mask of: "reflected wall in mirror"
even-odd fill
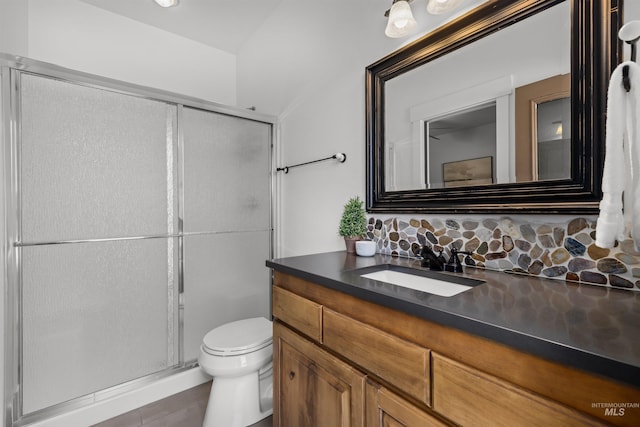
[[[609,36],[617,32],[622,5],[620,0],[589,1],[565,0],[526,0],[512,1],[490,0],[472,11],[367,67],[367,209],[372,212],[483,212],[596,213],[599,201],[607,78],[620,55],[621,45]],[[463,172],[455,182],[444,178],[445,164],[455,164],[459,173],[465,167],[474,168]],[[478,170],[477,159],[484,159],[485,167]]]

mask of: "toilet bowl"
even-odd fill
[[[272,386],[273,382],[272,365],[273,354],[272,335],[272,322],[262,317],[258,317],[228,323],[214,329],[205,335],[198,360],[200,366],[205,372],[213,377],[212,387],[202,427],[244,427],[255,423],[272,414],[273,410]]]

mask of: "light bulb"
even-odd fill
[[[408,23],[409,21],[406,19],[397,19],[393,24],[396,28],[401,29],[405,27]]]
[[[170,7],[177,6],[179,2],[179,0],[154,0],[159,6],[167,8]]]
[[[402,37],[408,34],[417,24],[413,16],[409,3],[405,0],[400,0],[393,3],[389,13],[389,18],[387,26],[384,33],[389,37],[395,38]]]

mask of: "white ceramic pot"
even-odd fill
[[[356,254],[360,256],[371,256],[375,255],[376,251],[376,243],[373,241],[358,241],[355,243],[356,249]]]

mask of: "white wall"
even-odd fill
[[[640,20],[640,1],[636,0],[624,0],[624,22],[628,22],[634,20]],[[625,61],[630,59],[630,46],[625,44],[624,52],[625,56]],[[640,56],[636,59],[640,61]],[[640,48],[640,46],[637,47]]]
[[[27,13],[28,7],[28,3],[23,0],[0,0],[0,52],[21,56],[25,56],[27,51],[27,41],[28,19]]]
[[[236,105],[236,63],[234,55],[112,13],[76,0],[28,0],[28,49],[24,56],[73,69],[141,85],[157,88],[228,105]]]
[[[319,2],[315,1],[283,0],[280,7],[238,54],[238,95],[240,103],[255,105],[258,111],[279,115],[281,143],[277,161],[278,167],[326,157],[338,152],[346,152],[347,160],[343,165],[332,161],[294,169],[287,174],[279,173],[280,217],[280,246],[277,250],[278,256],[334,250],[341,248],[337,232],[342,207],[352,195],[364,196],[364,67],[380,56],[378,41],[389,52],[397,45],[393,40],[377,37],[366,42],[377,22],[383,28],[385,3],[359,0],[345,2],[333,0]],[[348,22],[354,17],[359,17],[358,22]],[[341,7],[344,13],[335,13]]]

